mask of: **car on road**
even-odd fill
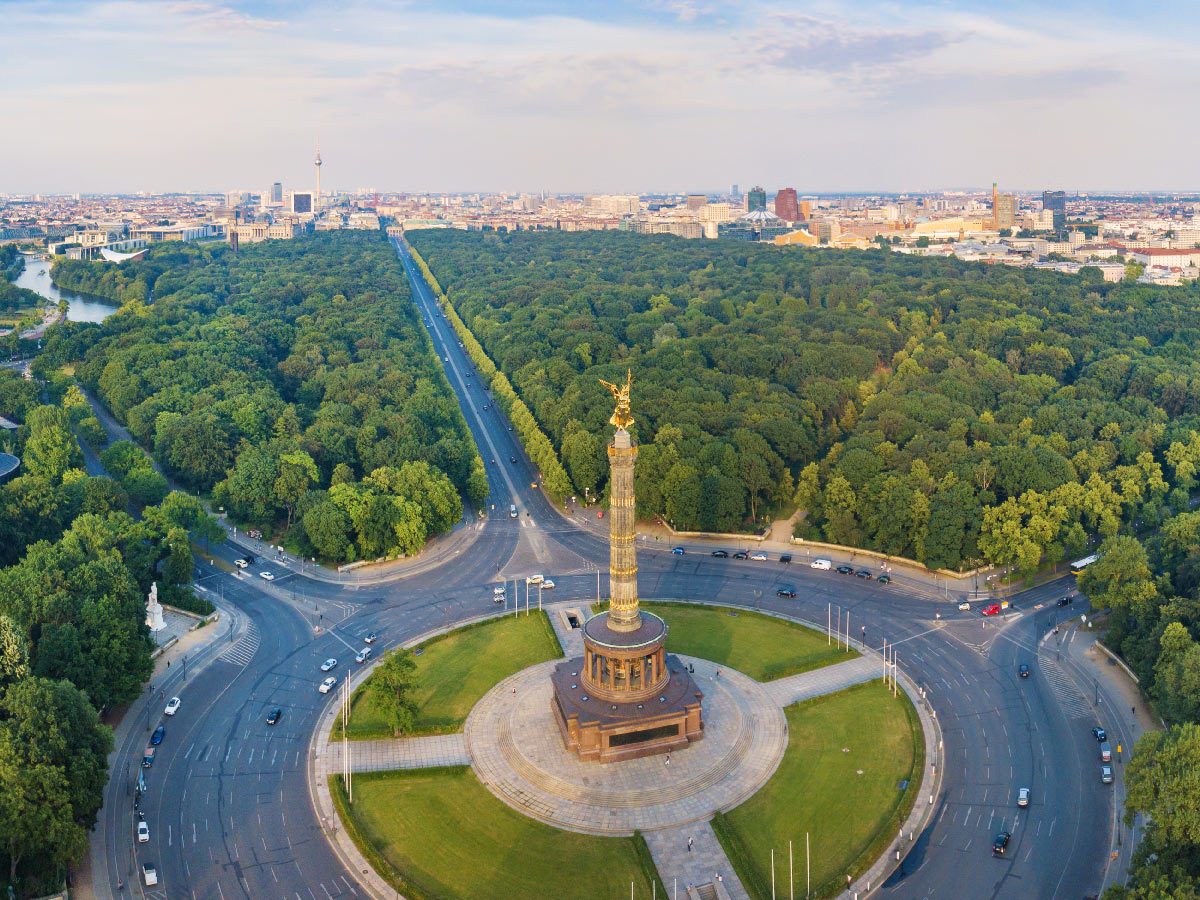
[[[326,695],[337,683],[337,677],[331,676],[323,680],[319,687],[319,692]]]
[[[982,611],[982,615],[986,617],[994,616],[1000,613],[1001,609],[999,604],[992,604],[985,607]]]
[[[483,407],[483,408],[484,411],[488,411],[490,408],[491,407],[487,404],[486,403]]]
[[[854,573],[856,577],[861,578],[868,579],[872,579],[872,572],[866,569],[859,569]]]
[[[783,564],[791,564],[793,560],[792,554],[780,554],[779,562]]]
[[[158,884],[158,878],[156,870],[153,864],[145,862],[142,866],[142,873],[145,886],[154,886]]]
[[[545,580],[545,576],[539,573],[528,576],[525,578],[527,584],[540,584]]]
[[[684,555],[686,552],[685,548],[681,547],[675,547],[670,551],[674,555]]]
[[[150,742],[153,747],[161,744],[165,736],[165,725],[159,724],[153,733]]]
[[[1001,831],[995,838],[992,845],[992,852],[994,856],[1004,856],[1011,837],[1010,831]]]
[[[327,672],[333,669],[337,664],[337,658],[328,658],[320,666],[321,671]]]
[[[1064,596],[1057,601],[1056,606],[1061,607],[1073,603],[1075,597],[1071,596]]]
[[[164,714],[168,716],[174,716],[178,710],[181,704],[181,701],[179,697],[171,697],[164,709]]]
[[[1112,767],[1109,765],[1103,765],[1101,768],[1101,777],[1102,783],[1107,784],[1113,783],[1113,778]]]
[[[827,571],[831,569],[832,565],[831,561],[829,559],[821,558],[816,558],[810,564],[810,568],[814,569]]]
[[[1112,755],[1111,751],[1111,747],[1107,741],[1100,743],[1100,757],[1101,761],[1106,763],[1111,762]]]
[[[372,648],[364,647],[356,654],[355,659],[356,663],[362,664],[363,663],[370,659],[373,654]]]
[[[517,462],[517,458],[514,456],[510,456],[510,463],[516,464],[515,463]]]
[[[727,551],[723,550],[714,550],[711,554],[712,557],[719,558],[728,558],[729,555]]]
[[[513,426],[512,425],[508,425],[507,428],[508,431],[512,431],[513,430]]]
[[[836,570],[838,574],[849,575],[854,574],[854,568],[849,565],[839,565]]]
[[[247,568],[249,564],[243,558],[239,558],[234,560],[234,564],[237,568],[242,569]]]
[[[364,638],[364,642],[368,644],[372,644],[376,642],[377,638],[377,634],[374,632],[369,632]]]
[[[148,825],[144,820],[138,822],[137,831],[137,839],[139,843],[145,843],[150,841],[150,834]]]
[[[155,747],[149,746],[144,749],[142,763],[142,768],[150,768],[153,764],[155,753]]]
[[[768,558],[765,552],[760,551],[751,555],[750,559],[754,561],[766,561]]]
[[[1092,730],[1093,737],[1099,742],[1103,742],[1107,740],[1107,735],[1105,729],[1102,727],[1094,727]]]
[[[1028,678],[1030,673],[1030,668],[1028,664],[1020,664],[1018,672],[1020,678]]]
[[[1030,789],[1027,787],[1023,787],[1018,790],[1017,806],[1023,808],[1028,807],[1030,800]]]
[[[738,560],[745,560],[749,558],[749,554],[748,551],[738,551],[733,554],[733,559]]]
[[[546,590],[554,589],[555,584],[551,579],[547,579],[542,583],[541,587]]]
[[[958,606],[958,610],[963,611],[969,611],[971,607],[969,602],[963,600]]]
[[[275,580],[275,576],[272,572],[268,571],[263,571],[259,573],[260,577],[269,582]]]
[[[891,584],[891,579],[890,575],[886,574],[881,574],[876,578],[877,582],[884,584]]]
[[[789,585],[779,586],[776,592],[777,596],[781,597],[792,598],[796,598],[796,592],[795,588]]]
[[[517,510],[514,504],[510,504],[509,511],[510,518],[517,518]]]
[[[282,711],[280,707],[275,707],[270,710],[266,719],[267,724],[272,726],[278,723],[282,715]]]

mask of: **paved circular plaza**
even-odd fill
[[[696,682],[703,691],[704,740],[672,753],[613,763],[582,762],[564,747],[552,708],[553,691],[550,676],[560,659],[532,666],[497,684],[473,709],[464,728],[466,746],[477,776],[496,796],[523,813],[557,827],[590,833],[619,834],[667,827],[709,817],[713,811],[732,808],[760,788],[777,768],[787,744],[786,719],[759,683],[742,674],[701,659],[680,656],[681,662],[694,664]]]

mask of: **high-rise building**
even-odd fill
[[[1043,204],[1043,209],[1052,213],[1052,227],[1056,230],[1062,229],[1065,225],[1066,215],[1066,196],[1064,191],[1044,191],[1042,196]]]
[[[272,185],[270,199],[272,204],[282,204],[283,200],[283,188],[282,183],[276,182]]]
[[[290,212],[298,214],[305,214],[312,213],[314,208],[312,192],[306,191],[293,191],[290,196],[291,201],[290,206]]]
[[[992,224],[995,229],[1013,228],[1017,207],[1017,202],[1015,196],[1011,194],[1000,194],[996,183],[993,183],[992,218]]]
[[[730,197],[736,197],[740,195],[739,184],[735,183],[731,185],[730,192]]]
[[[760,186],[755,186],[746,194],[746,206],[747,212],[752,212],[756,210],[766,208],[766,194],[764,189]]]
[[[695,211],[699,210],[705,206],[707,202],[707,196],[703,194],[689,194],[686,199],[686,205],[689,210]]]
[[[798,201],[798,208],[799,220],[803,221],[811,219],[812,215],[812,202],[807,200]]]
[[[774,212],[780,218],[789,222],[794,222],[800,219],[799,207],[795,188],[783,188],[776,194],[774,202]]]

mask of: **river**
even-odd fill
[[[49,274],[50,262],[36,256],[23,255],[25,262],[24,270],[14,283],[18,286],[31,290],[56,303],[65,298],[69,305],[67,316],[68,321],[89,322],[101,322],[117,310],[117,306],[99,299],[64,289],[58,289],[52,282]]]

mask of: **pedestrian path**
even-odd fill
[[[767,682],[762,685],[769,697],[782,708],[800,701],[835,692],[883,676],[883,670],[880,658],[870,654],[818,669]]]
[[[221,659],[241,667],[248,665],[258,648],[260,639],[258,628],[250,621],[246,634],[221,655]]]
[[[349,752],[352,772],[362,772],[447,766],[470,765],[470,759],[462,733],[411,738],[358,741],[331,741],[325,759],[327,774],[336,774],[342,772],[343,752]]]
[[[1039,666],[1041,673],[1046,679],[1060,705],[1068,715],[1074,718],[1090,721],[1095,718],[1095,714],[1077,686],[1055,660],[1055,655],[1048,645],[1044,645],[1040,655]]]
[[[582,626],[589,616],[589,603],[585,601],[578,603],[557,603],[546,607],[546,611],[566,658],[570,659],[583,656],[584,652]],[[573,629],[568,626],[565,613],[569,610],[575,610],[581,618],[578,627]]]
[[[749,900],[749,896],[734,872],[708,821],[702,821],[645,832],[644,837],[664,885],[672,897],[685,896],[690,899],[706,896],[727,897],[731,900]],[[714,888],[711,892],[704,889],[710,885]]]

